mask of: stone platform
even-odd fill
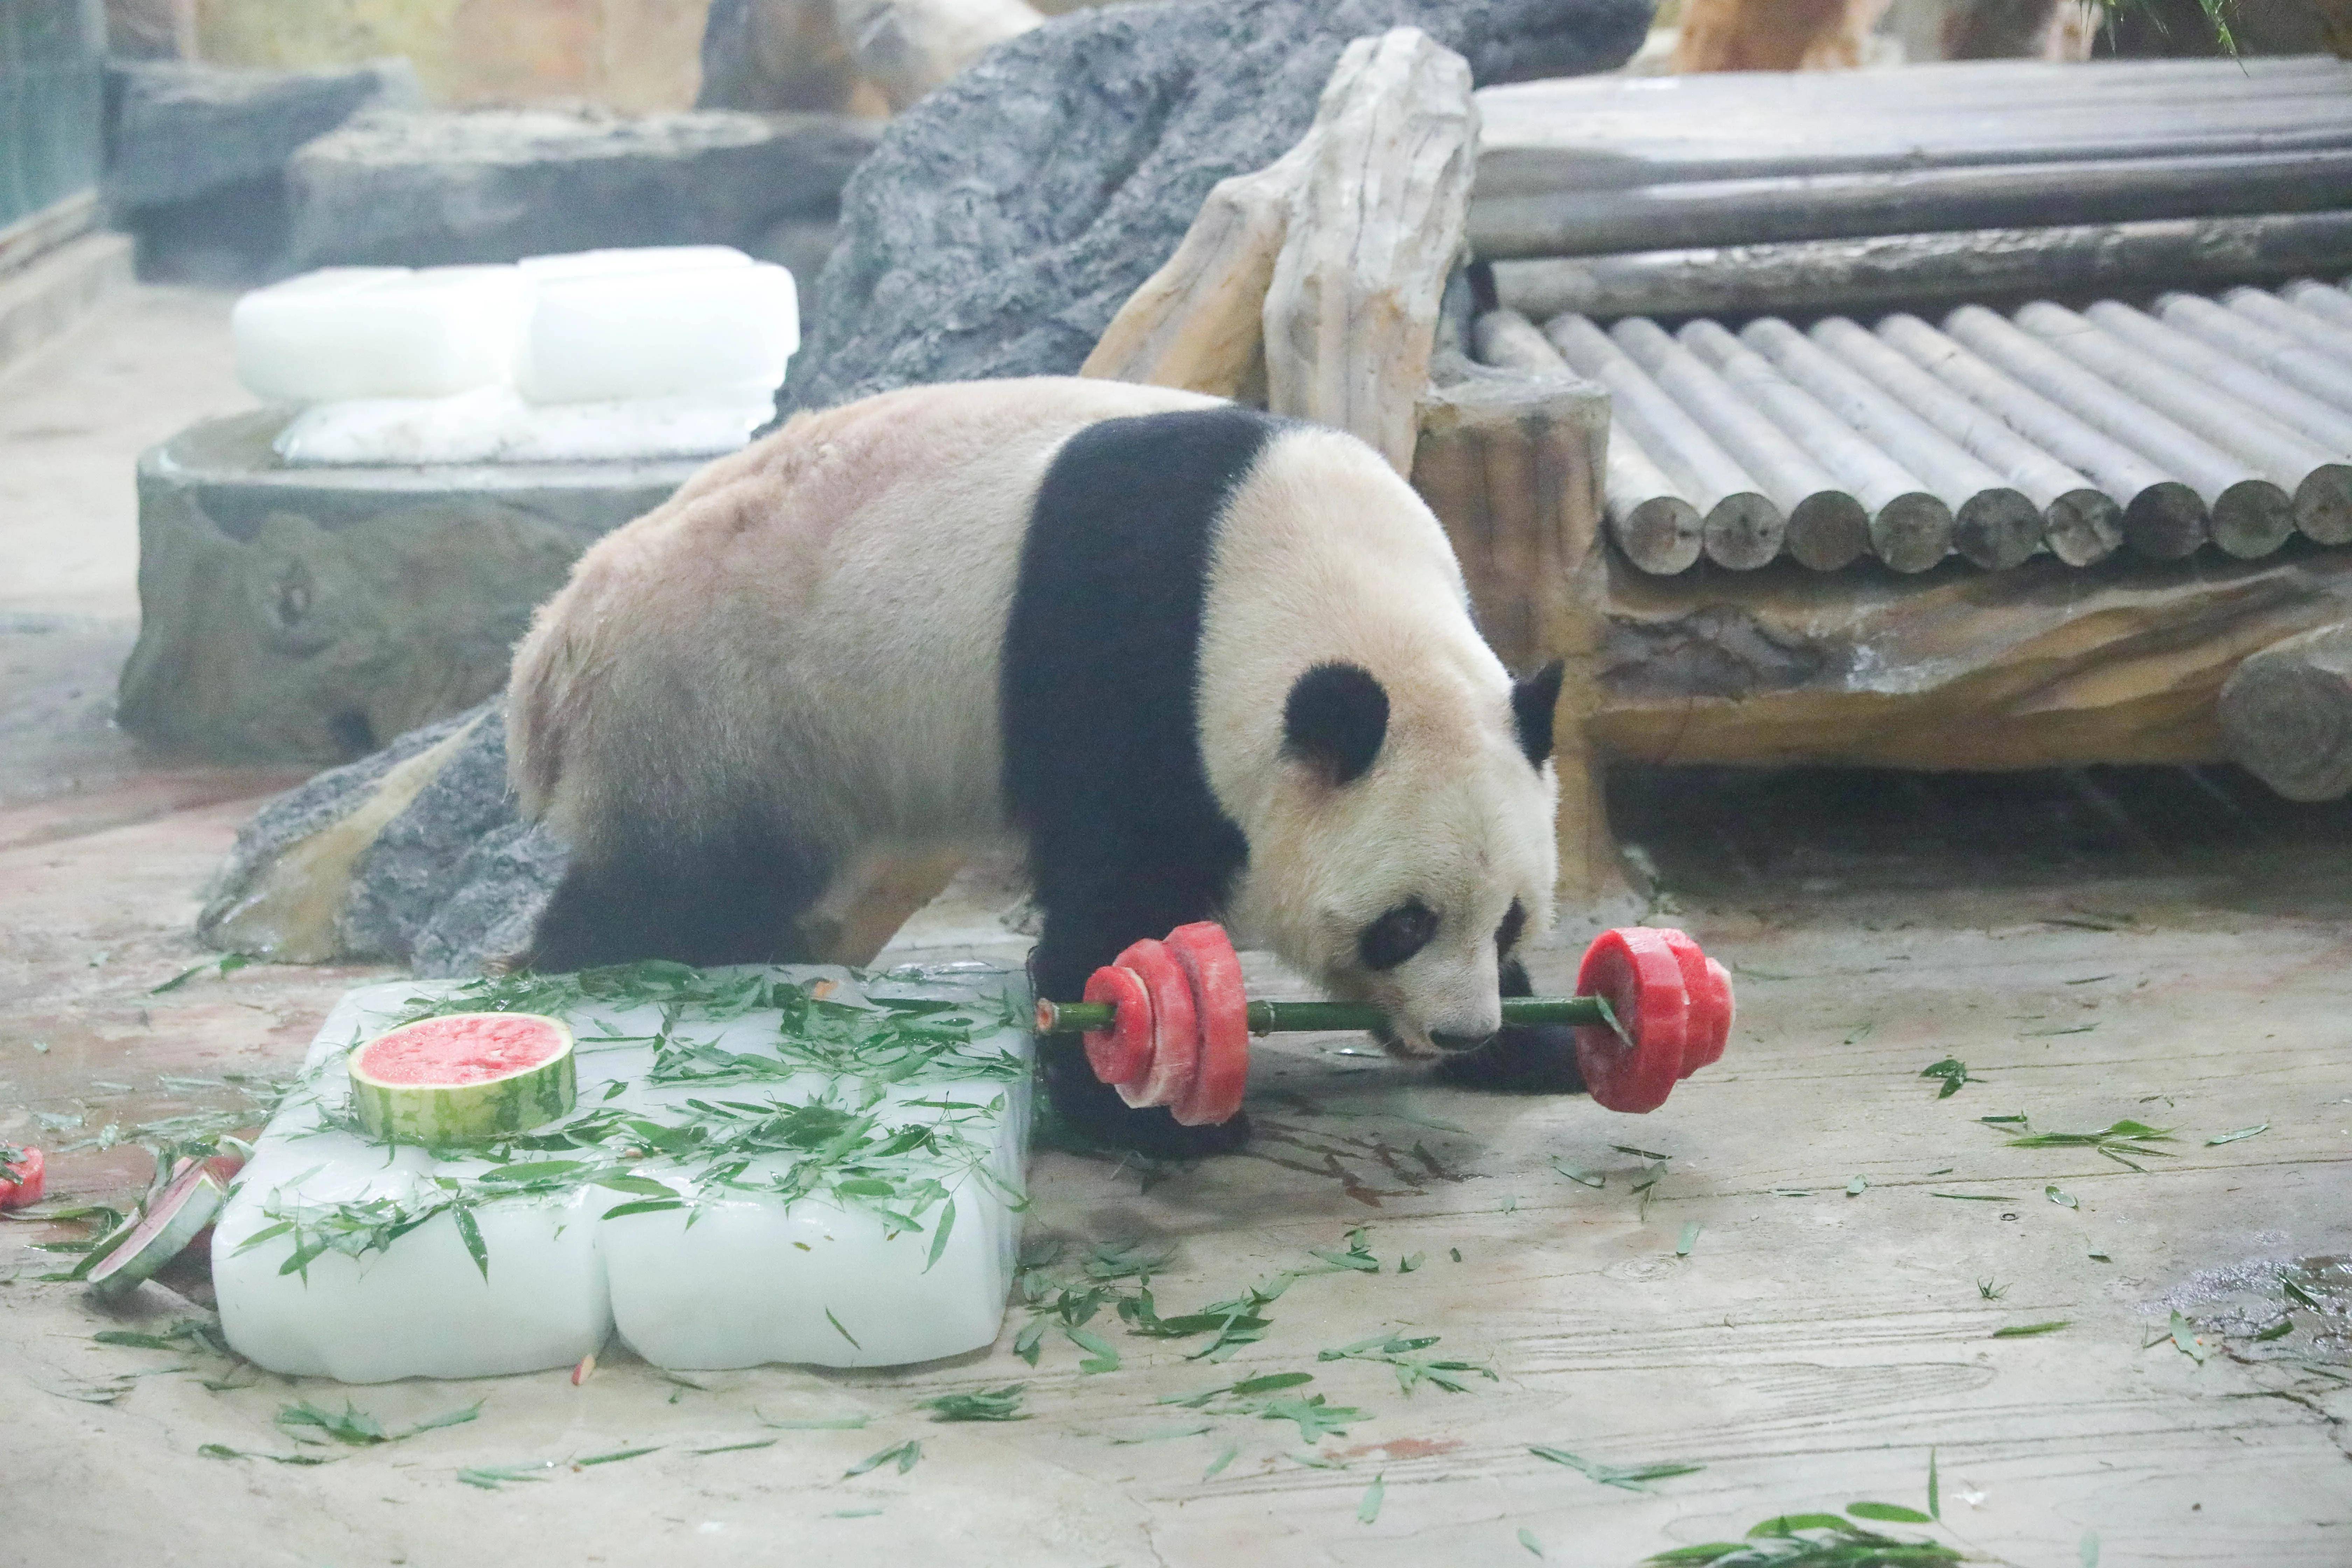
[[[290,413],[278,408],[205,421],[145,452],[138,467],[142,631],[121,679],[120,722],[140,737],[222,760],[339,763],[365,754],[410,729],[477,704],[499,689],[532,608],[559,587],[572,562],[596,538],[661,502],[702,464],[695,459],[627,463],[288,468],[269,447]]]

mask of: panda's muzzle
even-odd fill
[[[1429,1039],[1441,1051],[1455,1054],[1475,1050],[1484,1047],[1495,1038],[1495,1032],[1479,1035],[1455,1034],[1432,1031]]]

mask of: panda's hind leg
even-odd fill
[[[822,897],[833,877],[832,858],[780,834],[750,832],[698,841],[634,837],[621,845],[574,854],[537,924],[529,947],[508,961],[507,967],[555,973],[647,959],[667,959],[698,965],[814,961],[800,918]]]
[[[1443,1059],[1433,1073],[1439,1082],[1511,1093],[1544,1094],[1581,1093],[1585,1089],[1576,1054],[1574,1027],[1557,1025],[1507,1026],[1478,1048]],[[1534,988],[1523,963],[1515,957],[1502,963],[1500,993],[1505,997],[1534,995]]]
[[[1030,979],[1037,996],[1062,999],[1078,998],[1094,970],[1112,962],[1126,946],[1144,937],[1163,937],[1177,926],[1213,917],[1213,888],[1194,872],[1180,871],[1162,876],[1129,869],[1087,878],[1081,888],[1040,868],[1038,900],[1045,916],[1039,940],[1030,957]],[[1187,1159],[1230,1152],[1247,1142],[1251,1127],[1245,1111],[1221,1124],[1190,1127],[1178,1124],[1166,1108],[1131,1108],[1093,1074],[1078,1036],[1060,1035],[1039,1040],[1043,1070],[1054,1111],[1084,1140],[1161,1158]]]

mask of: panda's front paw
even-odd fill
[[[1054,1112],[1073,1133],[1088,1144],[1135,1151],[1156,1159],[1188,1160],[1234,1152],[1248,1141],[1252,1125],[1244,1111],[1220,1124],[1195,1126],[1180,1125],[1165,1107],[1131,1108],[1110,1087],[1095,1079],[1080,1053],[1071,1057],[1053,1054],[1046,1059],[1046,1083]]]
[[[1576,1055],[1576,1030],[1571,1026],[1554,1025],[1505,1026],[1492,1040],[1475,1049],[1444,1058],[1433,1070],[1434,1080],[1451,1085],[1526,1094],[1568,1094],[1586,1091]]]

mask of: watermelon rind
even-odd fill
[[[572,1033],[562,1020],[543,1015],[489,1013],[446,1015],[393,1030],[354,1047],[347,1058],[353,1118],[371,1139],[436,1147],[483,1143],[526,1131],[571,1113],[577,1099]],[[443,1026],[477,1021],[527,1022],[545,1027],[560,1047],[542,1061],[484,1081],[451,1086],[387,1082],[371,1076],[362,1064],[366,1051],[421,1025]]]
[[[227,1197],[226,1184],[209,1163],[190,1162],[142,1212],[137,1219],[89,1269],[85,1279],[100,1299],[112,1300],[127,1294],[184,1251],[215,1218]]]

